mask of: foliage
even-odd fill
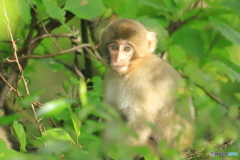
[[[138,20],[153,30],[158,34],[158,47],[155,53],[162,53],[168,51],[168,60],[180,73],[189,86],[196,112],[194,149],[187,153],[189,159],[210,159],[209,155],[210,151],[221,152],[239,152],[240,136],[239,129],[240,85],[240,4],[239,0],[126,0],[2,0],[0,4],[1,8],[0,45],[0,109],[5,111],[6,116],[0,117],[0,125],[13,125],[16,135],[21,143],[21,151],[25,153],[25,144],[39,147],[37,155],[19,153],[8,149],[0,139],[0,159],[43,159],[73,159],[104,159],[103,150],[107,148],[109,156],[115,159],[129,159],[138,152],[149,160],[159,159],[149,149],[143,146],[135,147],[126,146],[122,143],[116,144],[104,144],[101,133],[109,124],[113,129],[111,133],[119,142],[126,131],[119,115],[111,108],[101,103],[102,89],[102,78],[105,68],[97,51],[98,37],[100,30],[111,20],[118,18],[130,18]],[[166,149],[163,141],[159,146],[159,150],[166,158],[183,159],[179,152],[173,149]],[[26,129],[26,135],[22,126],[14,120],[20,121]],[[81,41],[77,41],[81,37]]]

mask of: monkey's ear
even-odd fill
[[[149,49],[151,53],[155,51],[154,50],[156,49],[157,40],[156,37],[156,33],[154,32],[148,32],[147,36],[148,44]]]

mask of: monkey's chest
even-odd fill
[[[113,81],[109,81],[105,88],[104,101],[110,105],[114,107],[122,113],[120,114],[124,114],[126,116],[130,114],[131,114],[134,105],[135,97],[134,89],[126,84],[122,83],[117,83]]]

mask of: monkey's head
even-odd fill
[[[156,47],[156,34],[153,32],[147,30],[142,24],[135,20],[129,19],[119,19],[111,22],[102,32],[100,38],[100,51],[102,55],[107,61],[108,66],[111,66],[112,69],[119,73],[123,74],[127,72],[132,66],[132,62],[134,59],[135,63],[137,59],[142,59],[146,56],[154,51]]]

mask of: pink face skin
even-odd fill
[[[129,67],[130,60],[134,53],[134,49],[130,42],[129,42],[125,40],[119,40],[119,41],[111,43],[108,45],[108,49],[110,53],[111,57],[111,67],[116,71],[120,73],[125,73]]]

